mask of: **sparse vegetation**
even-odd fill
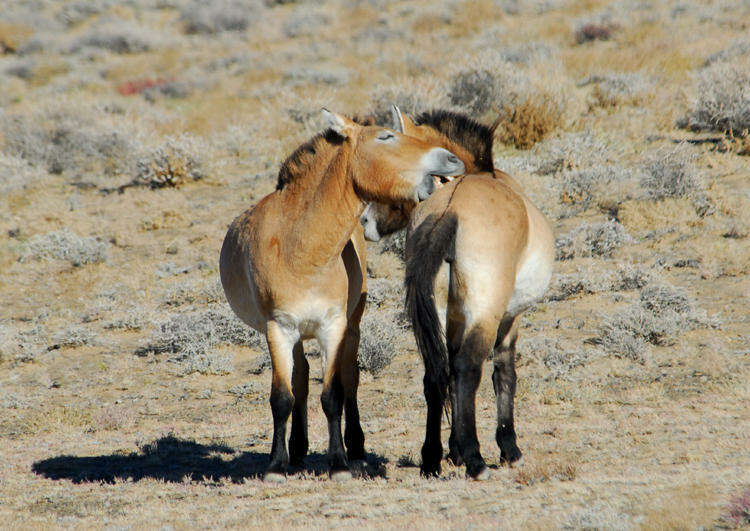
[[[207,3],[195,0],[191,0],[181,10],[181,17],[185,25],[185,31],[189,34],[207,34],[211,35],[229,31],[244,31],[258,19],[262,5],[257,1],[220,0]]]
[[[50,108],[37,110],[31,116],[7,114],[0,114],[0,129],[4,143],[4,152],[19,156],[34,165],[43,165],[50,173],[57,174],[73,170],[90,170],[97,169],[97,165],[111,171],[115,170],[130,148],[129,142],[121,132],[95,119],[96,110],[88,108],[68,109]]]
[[[559,238],[556,242],[556,257],[561,261],[578,257],[599,256],[610,257],[614,251],[625,243],[632,241],[631,237],[620,223],[614,220],[609,220],[605,222],[589,224],[585,222],[565,236]]]
[[[745,448],[750,356],[745,288],[750,271],[747,115],[748,7],[746,0],[695,1],[458,0],[437,5],[423,0],[319,0],[15,0],[0,2],[0,442],[0,523],[9,528],[347,527],[684,529],[746,526],[749,455]],[[425,417],[421,362],[403,310],[403,231],[367,247],[368,301],[361,332],[359,404],[369,467],[383,472],[343,486],[327,477],[327,425],[320,401],[323,356],[314,340],[304,342],[310,369],[308,410],[310,454],[282,486],[262,483],[271,444],[270,359],[264,338],[233,316],[218,280],[217,257],[228,223],[275,188],[280,161],[321,128],[320,106],[392,127],[391,104],[413,116],[435,107],[462,111],[489,125],[501,113],[494,166],[509,173],[549,219],[559,246],[548,296],[519,316],[515,426],[526,464],[511,467],[499,462],[491,360],[484,364],[476,404],[478,438],[492,475],[485,484],[466,484],[464,470],[445,460],[437,482],[418,476]],[[448,446],[448,421],[443,422],[443,445]]]
[[[203,374],[227,374],[233,371],[233,356],[216,352],[216,347],[223,344],[240,345],[262,349],[263,341],[256,332],[239,321],[226,305],[218,305],[207,310],[181,313],[168,316],[157,325],[157,330],[148,343],[137,351],[143,355],[149,353],[159,354],[164,353],[174,354],[169,360],[179,363],[181,369],[184,374],[196,372]]]
[[[734,61],[718,63],[707,68],[697,75],[695,89],[697,94],[686,117],[680,121],[679,125],[696,131],[705,130],[740,134],[744,131],[750,130],[750,61]]]
[[[73,45],[71,51],[77,52],[86,47],[99,48],[120,54],[129,54],[147,51],[154,47],[154,41],[153,32],[146,31],[139,26],[120,21],[119,23],[94,29],[78,39]]]
[[[469,70],[460,72],[453,78],[448,94],[451,104],[465,109],[472,114],[481,114],[489,110],[491,106],[495,104],[495,99],[496,81],[494,75],[487,70]]]
[[[703,312],[696,309],[692,300],[681,290],[668,285],[649,285],[640,292],[640,304],[633,304],[624,310],[606,318],[601,330],[601,334],[597,341],[607,351],[617,356],[644,363],[648,344],[663,346],[673,344],[677,338],[677,334],[698,327],[719,327],[718,321],[709,317]]]
[[[593,105],[601,107],[614,107],[627,104],[638,105],[647,97],[650,90],[653,86],[652,82],[639,73],[609,73],[601,75],[589,76],[577,84],[581,86],[593,85],[592,100]]]
[[[199,141],[187,135],[169,139],[145,157],[138,160],[136,182],[155,188],[174,187],[203,178],[202,166],[199,160],[201,150],[204,148]]]
[[[93,264],[105,262],[108,256],[108,244],[92,237],[82,237],[67,229],[63,229],[32,237],[26,244],[25,249],[20,261],[35,260],[49,260],[53,259],[66,261],[76,267],[88,264]]]
[[[361,335],[358,361],[361,369],[376,376],[389,365],[397,354],[395,339],[401,329],[393,315],[371,312],[366,312],[361,322]]]
[[[694,163],[695,156],[686,145],[681,144],[672,149],[658,151],[650,155],[645,164],[646,173],[641,180],[641,184],[650,198],[658,200],[673,197],[689,197],[702,187],[702,178]]]

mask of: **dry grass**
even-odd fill
[[[511,144],[520,149],[528,149],[538,142],[544,139],[548,134],[561,126],[562,118],[562,111],[557,103],[548,95],[540,95],[535,98],[528,99],[512,107],[503,106],[497,136],[499,140],[507,144]]]
[[[704,528],[747,525],[748,429],[750,326],[747,315],[750,209],[742,119],[747,2],[561,0],[456,2],[261,2],[162,0],[36,2],[3,2],[0,26],[0,454],[0,523],[8,528],[307,527]],[[520,318],[516,427],[526,464],[511,469],[499,462],[491,363],[485,365],[477,401],[478,436],[492,476],[484,485],[466,482],[463,469],[444,463],[440,480],[423,480],[417,471],[424,429],[423,368],[402,314],[403,234],[368,248],[369,301],[362,332],[360,403],[371,477],[344,486],[326,479],[327,423],[319,403],[321,363],[315,344],[305,344],[311,367],[309,410],[311,455],[282,487],[260,482],[271,444],[269,359],[264,339],[233,318],[218,284],[217,257],[228,222],[273,190],[280,160],[320,129],[319,107],[357,114],[375,111],[387,125],[392,102],[411,114],[437,106],[471,111],[488,124],[502,111],[495,165],[510,172],[552,221],[561,254],[548,296]],[[574,33],[586,24],[617,25],[608,37],[577,44]],[[688,116],[699,131],[679,127]]]

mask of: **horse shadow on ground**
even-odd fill
[[[252,451],[239,453],[231,447],[221,444],[202,444],[168,435],[143,446],[136,452],[87,457],[63,455],[38,461],[32,465],[32,472],[52,480],[69,480],[75,483],[96,482],[113,483],[118,480],[128,480],[137,481],[146,478],[178,483],[188,480],[197,481],[218,481],[227,479],[235,483],[241,483],[248,479],[261,479],[269,461],[269,454]],[[304,467],[290,469],[289,476],[297,474],[319,476],[328,473],[327,455],[315,451],[306,457]],[[386,459],[375,454],[367,454],[365,469],[358,475],[363,478],[384,477]]]

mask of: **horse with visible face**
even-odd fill
[[[487,127],[459,114],[437,111],[423,113],[413,122],[394,107],[394,118],[399,131],[449,149],[464,161],[468,174],[443,184],[428,200],[418,204],[409,201],[394,205],[370,204],[361,219],[367,239],[374,239],[408,225],[406,244],[406,301],[416,340],[425,365],[424,390],[428,408],[425,443],[422,448],[422,474],[438,475],[443,451],[440,435],[441,418],[446,396],[450,392],[452,422],[448,457],[456,464],[465,463],[468,476],[484,480],[489,474],[479,449],[475,421],[475,395],[480,381],[482,362],[494,351],[493,381],[497,404],[497,440],[503,461],[514,462],[521,458],[514,427],[513,408],[516,381],[515,354],[519,314],[542,297],[550,281],[554,256],[554,240],[548,221],[525,195],[517,182],[503,172],[495,170],[492,160],[493,127]],[[437,310],[435,298],[439,300],[441,312]]]
[[[308,451],[307,408],[309,366],[301,344],[303,339],[316,338],[322,347],[324,368],[321,401],[328,422],[329,436],[328,456],[332,477],[339,479],[350,477],[349,462],[364,460],[364,439],[357,405],[359,324],[366,300],[364,243],[358,221],[367,201],[391,202],[424,200],[434,189],[434,175],[455,175],[464,172],[463,164],[447,150],[382,127],[360,125],[343,116],[323,110],[329,129],[296,150],[280,168],[277,190],[234,220],[226,235],[220,255],[220,276],[227,300],[238,318],[266,335],[272,363],[271,405],[274,427],[270,464],[264,478],[270,481],[283,481],[290,460],[299,466]],[[286,424],[291,414],[292,424],[289,444],[291,456],[287,453]],[[340,420],[346,408],[345,454]]]

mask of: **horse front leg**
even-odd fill
[[[264,481],[275,482],[284,482],[289,460],[286,445],[286,424],[291,413],[294,401],[291,385],[294,364],[293,359],[293,348],[298,339],[293,333],[274,321],[270,321],[267,326],[267,339],[272,365],[272,382],[270,398],[274,427],[272,446],[269,466],[264,476]]]
[[[294,365],[292,377],[292,388],[294,399],[292,414],[291,432],[289,442],[290,463],[297,467],[302,467],[304,459],[307,454],[309,445],[308,438],[307,407],[307,402],[309,391],[309,365],[304,353],[302,341],[298,341],[293,348],[294,358]]]
[[[496,441],[500,449],[501,460],[508,463],[512,463],[518,461],[522,458],[522,454],[516,443],[516,435],[514,427],[514,399],[516,387],[516,377],[515,362],[518,319],[504,319],[500,324],[494,350],[494,360],[493,383],[496,396],[497,412],[497,418]]]
[[[349,465],[359,473],[363,472],[365,459],[364,440],[364,434],[361,426],[357,398],[359,379],[358,352],[360,337],[360,322],[365,305],[366,295],[363,294],[348,322],[341,351],[341,358],[339,366],[344,395],[345,429],[344,437]]]
[[[328,422],[329,440],[328,457],[331,478],[337,480],[344,480],[352,478],[345,452],[341,429],[341,424],[344,402],[344,390],[340,368],[345,344],[344,340],[347,326],[346,318],[342,318],[328,324],[317,339],[322,346],[324,358],[324,366],[323,389],[321,395],[321,404]]]

